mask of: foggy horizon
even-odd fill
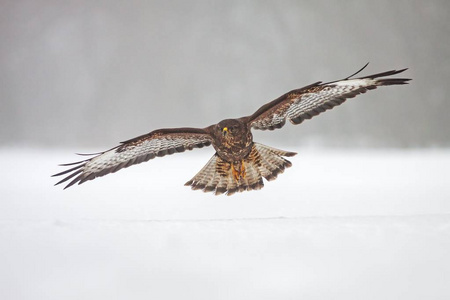
[[[344,78],[361,68],[366,62],[370,63],[361,76],[394,69],[410,68],[399,76],[413,79],[409,85],[380,88],[357,97],[298,126],[290,125],[271,133],[255,133],[264,139],[296,145],[320,145],[326,147],[445,147],[450,145],[449,101],[445,96],[450,93],[448,82],[450,71],[447,61],[450,43],[448,39],[450,10],[447,1],[413,2],[372,2],[348,1],[344,6],[337,2],[308,2],[264,3],[258,1],[196,2],[192,3],[180,2],[61,1],[40,0],[12,2],[1,3],[1,34],[6,41],[0,49],[1,77],[0,146],[106,147],[159,128],[176,127],[205,127],[227,118],[249,115],[261,106],[290,90],[318,81],[329,81]]]

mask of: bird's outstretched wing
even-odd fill
[[[160,129],[124,142],[117,146],[109,150],[100,153],[94,154],[95,156],[89,159],[73,163],[63,164],[61,166],[76,166],[52,176],[56,176],[67,175],[62,180],[54,185],[57,185],[72,179],[65,188],[69,187],[76,183],[80,184],[86,181],[94,179],[130,166],[136,164],[147,161],[156,157],[160,157],[175,153],[211,145],[212,138],[206,130],[194,128],[176,128],[172,129]]]
[[[266,104],[257,110],[253,115],[246,117],[247,121],[252,128],[263,130],[272,130],[283,127],[287,120],[296,125],[321,113],[343,103],[346,99],[355,97],[357,95],[380,86],[407,84],[410,79],[400,78],[380,78],[394,75],[402,72],[408,69],[389,71],[359,78],[350,78],[363,70],[367,65],[354,74],[344,79],[327,83],[318,82],[299,89],[293,90]]]

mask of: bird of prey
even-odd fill
[[[92,158],[69,164],[64,164],[60,166],[74,166],[53,176],[67,175],[55,185],[71,180],[65,188],[72,186],[76,183],[80,184],[133,165],[147,161],[154,158],[212,145],[216,152],[205,166],[190,180],[185,184],[195,190],[231,195],[238,192],[262,189],[264,185],[263,178],[269,181],[274,179],[287,168],[293,164],[284,157],[291,157],[297,153],[276,149],[253,141],[252,129],[261,130],[272,130],[283,127],[287,120],[296,125],[321,113],[343,103],[347,99],[381,86],[398,85],[407,84],[410,79],[404,78],[385,78],[402,72],[407,69],[394,70],[357,78],[352,78],[365,68],[367,63],[363,68],[350,76],[343,79],[326,83],[316,82],[299,89],[295,89],[264,105],[251,115],[234,119],[226,119],[205,128],[181,128],[159,129],[123,142],[109,150],[94,154]]]

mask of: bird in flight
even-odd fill
[[[205,128],[181,128],[159,129],[123,142],[109,150],[94,154],[89,159],[62,165],[72,167],[53,176],[66,176],[54,185],[69,181],[65,188],[97,178],[130,166],[144,162],[154,158],[212,145],[216,152],[204,167],[190,180],[184,184],[195,190],[231,195],[240,192],[260,189],[264,186],[263,178],[269,181],[276,179],[279,174],[292,165],[285,157],[293,157],[296,153],[276,149],[253,141],[252,130],[273,130],[283,127],[287,120],[296,125],[321,113],[343,103],[346,99],[351,98],[380,86],[399,85],[407,84],[410,79],[404,78],[385,78],[400,73],[407,69],[394,70],[357,78],[353,78],[369,64],[365,64],[359,71],[344,79],[325,83],[317,82],[299,89],[295,89],[264,105],[251,115],[234,119],[226,119]]]

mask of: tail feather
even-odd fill
[[[204,190],[206,192],[211,192],[215,191],[216,187],[220,181],[221,176],[218,173],[214,172],[214,175],[209,178],[210,179],[206,178],[205,183],[206,181],[206,186]]]
[[[212,192],[216,195],[225,194],[230,195],[239,192],[261,189],[264,185],[263,178],[270,181],[274,179],[287,168],[291,166],[291,162],[282,156],[292,157],[297,153],[284,151],[266,146],[255,142],[249,155],[238,165],[224,161],[216,153],[202,169],[190,180],[184,185],[189,186],[194,190],[202,190],[205,192]],[[233,169],[238,169],[240,173],[236,173]]]
[[[215,189],[215,195],[219,195],[224,193],[227,192],[227,184],[229,180],[229,176],[227,175],[220,175],[219,181]],[[213,187],[212,185],[211,188]]]
[[[261,172],[264,178],[269,181],[276,179],[279,174],[284,172],[285,168],[291,167],[292,163],[286,159],[281,156],[292,156],[297,153],[291,152],[287,152],[269,147],[264,145],[258,145],[258,150],[261,155],[261,159],[263,160],[262,168]],[[277,155],[269,155],[272,153]]]
[[[194,181],[194,178],[186,184],[192,185],[191,186],[193,190],[201,189],[204,189],[206,186],[206,181],[210,178],[210,174],[214,174],[217,157],[215,154],[210,160],[197,174]]]

